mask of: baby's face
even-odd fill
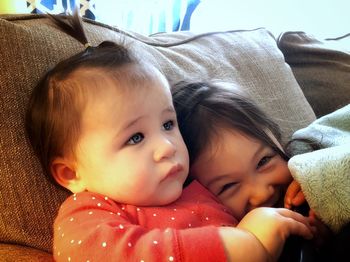
[[[233,130],[223,130],[218,132],[219,137],[212,142],[213,146],[201,154],[192,166],[190,172],[193,177],[197,179],[221,200],[224,205],[228,207],[236,218],[240,220],[252,209],[263,206],[268,207],[276,206],[283,199],[285,190],[292,178],[287,166],[287,162],[278,154],[269,147],[258,141]]]
[[[123,86],[121,91],[119,87],[115,87],[116,82],[110,79],[105,79],[100,83],[103,88],[103,92],[97,92],[89,101],[83,114],[82,131],[78,144],[76,154],[76,167],[77,175],[85,190],[102,194],[118,202],[140,206],[161,205],[167,204],[177,199],[182,192],[183,184],[188,174],[188,168],[189,162],[187,149],[180,134],[169,88],[167,81],[160,75],[151,80],[140,83],[134,83],[131,87]]]

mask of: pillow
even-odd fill
[[[23,120],[27,101],[33,87],[45,71],[60,60],[80,51],[84,48],[80,43],[51,25],[50,21],[42,16],[32,15],[0,16],[0,51],[1,55],[0,72],[0,100],[0,162],[1,182],[0,202],[1,208],[0,241],[20,244],[51,252],[52,224],[60,204],[70,193],[52,184],[45,178],[41,167],[26,139]],[[86,21],[85,24],[91,44],[98,45],[102,40],[122,41],[165,73],[168,78],[174,81],[192,78],[207,80],[213,78],[235,83],[241,86],[255,99],[268,114],[272,115],[281,126],[285,141],[295,130],[310,124],[315,118],[314,113],[305,98],[282,54],[277,47],[275,40],[268,31],[261,29],[250,31],[237,31],[209,34],[189,40],[194,34],[190,32],[165,33],[148,37],[132,34],[125,36],[116,29],[93,21]],[[132,38],[139,37],[148,44]]]
[[[350,33],[346,36],[335,39],[325,40],[321,41],[303,32],[285,32],[278,38],[278,46],[283,53],[287,62],[291,67],[293,72],[307,99],[311,105],[317,117],[330,113],[350,103]]]

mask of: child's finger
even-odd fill
[[[299,191],[296,196],[291,200],[293,201],[291,201],[293,206],[299,206],[305,202],[305,197],[302,191]]]
[[[316,215],[315,211],[312,209],[310,209],[309,212],[309,218],[316,219],[317,216]]]
[[[291,235],[292,234],[294,234],[299,235],[307,239],[312,239],[313,237],[313,231],[309,222],[309,219],[296,212],[286,209],[279,209],[279,213],[284,216],[287,217],[292,218],[292,220],[289,220],[290,224]]]
[[[288,187],[285,195],[284,202],[285,207],[289,209],[291,208],[293,204],[292,201],[293,199],[298,193],[301,189],[299,183],[298,184],[295,180],[291,182],[291,183]]]

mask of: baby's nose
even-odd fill
[[[175,145],[167,138],[166,137],[162,137],[157,143],[157,145],[156,149],[154,153],[154,160],[157,162],[170,157],[174,156],[176,149]]]

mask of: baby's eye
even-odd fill
[[[135,134],[131,137],[130,138],[127,142],[128,145],[134,145],[139,143],[144,139],[144,135],[141,133],[137,133]]]
[[[169,130],[173,129],[174,125],[174,121],[170,120],[166,122],[163,124],[163,126],[165,130]]]
[[[269,156],[266,156],[262,157],[260,161],[258,163],[256,168],[258,169],[264,166],[268,163],[270,162],[270,160],[275,156],[273,155]]]

